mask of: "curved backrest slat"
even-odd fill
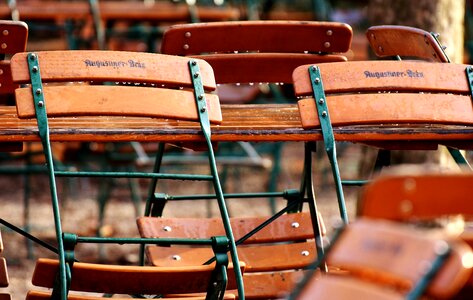
[[[240,53],[236,54],[213,54],[196,56],[210,63],[214,71],[216,80],[219,84],[232,83],[257,83],[261,82],[274,83],[292,83],[292,73],[297,66],[308,64],[314,64],[328,62],[342,62],[347,60],[345,56],[341,55],[328,54],[328,55],[293,53]]]
[[[409,289],[417,283],[424,273],[426,263],[433,262],[442,243],[446,246],[446,242],[439,240],[412,228],[384,221],[375,221],[364,218],[352,223],[344,231],[331,250],[327,258],[327,263],[352,272],[379,282]],[[463,256],[472,254],[471,250],[465,243],[451,244],[452,251],[447,260],[429,286],[427,292],[434,297],[448,298],[456,294],[466,283],[471,273],[471,266],[463,265]]]
[[[308,51],[313,53],[320,52],[345,52],[349,50],[352,36],[352,30],[350,26],[342,23],[320,22],[274,21],[240,21],[238,22],[220,22],[178,25],[171,26],[164,34],[161,52],[166,54],[185,55],[201,54],[205,52],[232,52],[236,51],[243,52],[251,51],[270,52],[302,53]]]
[[[466,72],[467,65],[459,64],[451,64],[431,63],[415,61],[353,61],[355,62],[321,64],[317,65],[320,69],[325,93],[372,92],[405,91],[428,92],[440,92],[465,94],[469,93],[469,87]],[[312,96],[312,88],[308,71],[309,65],[297,67],[293,74],[294,88],[297,96]]]
[[[193,91],[164,89],[160,88],[127,86],[66,85],[67,86],[44,86],[43,91],[47,108],[47,112],[50,117],[60,116],[101,115],[161,117],[198,121],[198,114]],[[31,118],[35,116],[35,110],[32,91],[30,87],[17,89],[15,93],[18,117],[23,118]],[[218,123],[222,121],[222,116],[218,96],[214,94],[206,94],[207,110],[210,121]]]
[[[192,87],[188,64],[189,58],[180,57],[158,54],[117,51],[46,51],[37,53],[42,78],[43,82],[90,81],[137,82],[160,84],[181,87]],[[14,81],[18,83],[29,83],[30,79],[27,62],[27,53],[18,53],[12,59],[12,76]],[[203,85],[208,90],[214,90],[216,86],[212,69],[205,61],[197,60]]]
[[[462,96],[450,94],[418,94],[410,93],[400,94],[393,93],[389,94],[357,94],[330,96],[326,98],[331,122],[333,126],[344,125],[369,124],[396,124],[400,123],[421,124],[462,124],[469,125],[473,124],[473,110],[471,98],[467,96]],[[298,105],[301,117],[302,126],[306,129],[320,127],[320,122],[317,115],[316,102],[313,98],[306,98],[298,101]]]
[[[473,192],[473,176],[469,174],[425,174],[421,175],[395,175],[380,177],[364,188],[359,205],[359,215],[373,218],[379,218],[399,221],[416,220],[426,220],[451,215],[458,215],[473,216],[473,205],[471,205],[471,195]]]
[[[169,294],[192,293],[205,292],[210,280],[214,265],[204,265],[181,268],[169,268],[134,266],[107,265],[83,263],[74,263],[72,270],[72,277],[70,290],[75,291],[120,294],[147,294],[151,295],[162,294]],[[52,288],[59,269],[57,260],[47,259],[39,259],[36,264],[32,280],[33,285],[38,286]],[[230,289],[236,287],[233,270],[233,266],[229,265],[227,274],[229,278],[228,285]]]
[[[430,33],[421,29],[406,26],[392,25],[381,25],[368,28],[366,35],[372,50],[379,57],[386,57],[398,55],[402,57],[411,57],[429,60],[439,62],[447,62],[448,59],[438,42],[435,39]]]

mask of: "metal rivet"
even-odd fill
[[[332,36],[333,32],[332,30],[327,30],[326,33],[327,36]]]
[[[442,255],[447,253],[449,249],[449,246],[447,242],[443,240],[440,240],[436,242],[434,246],[434,250],[437,255]]]
[[[218,285],[217,281],[216,283],[215,281],[213,284],[214,287],[217,287]]]
[[[309,254],[309,251],[305,250],[301,252],[301,255],[304,256],[309,256],[310,252]]]
[[[3,35],[7,36],[9,33],[9,31],[7,30],[3,30],[2,34],[3,32]]]
[[[187,38],[191,37],[191,32],[186,32],[185,35],[186,39]]]
[[[315,78],[314,82],[315,84],[319,84],[320,82],[320,78],[316,77],[318,78]]]
[[[36,94],[37,95],[41,95],[42,91],[39,87],[38,90],[37,88],[35,92]]]
[[[447,46],[442,46],[442,48],[441,46],[442,50],[446,50],[447,48]]]
[[[184,44],[183,49],[188,50],[189,49],[189,45],[188,44]]]
[[[44,102],[43,101],[39,101],[38,104],[39,107],[43,107],[44,106]]]
[[[440,34],[439,33],[435,33],[433,34],[435,38],[439,38]]]
[[[321,117],[326,117],[327,116],[327,112],[325,111],[323,111],[321,115],[323,116]]]
[[[39,72],[38,71],[38,67],[37,66],[33,66],[32,68],[32,72],[35,73]]]
[[[169,226],[165,226],[164,225],[163,230],[167,232],[171,232],[172,230],[173,229]]]
[[[1,46],[2,49],[6,49],[7,48],[7,44],[6,43],[2,43]]]
[[[292,228],[299,228],[300,226],[301,225],[297,222],[293,222],[291,225]]]
[[[0,69],[0,75],[3,75],[4,72],[3,69]]]
[[[469,72],[473,72],[473,66],[470,66],[469,68]]]
[[[404,214],[408,214],[412,213],[413,209],[413,204],[410,200],[406,199],[402,201],[401,200],[400,207],[400,211]]]
[[[316,71],[317,70],[316,66],[312,66],[311,69],[312,67],[312,71]]]
[[[181,257],[178,255],[173,255],[172,258],[173,260],[177,261],[181,260]]]
[[[379,46],[378,48],[379,52],[384,52],[384,48],[383,50],[382,46]]]
[[[203,113],[207,110],[205,109],[207,108],[203,107],[199,110]]]
[[[203,95],[199,95],[198,98],[198,100],[203,100],[204,96]]]
[[[371,35],[370,35],[372,39],[375,39],[375,36],[372,32]]]
[[[198,78],[199,76],[199,72],[196,72],[193,76],[195,77],[193,78]]]
[[[35,55],[34,53],[30,55],[30,59],[33,60],[37,59],[36,58],[36,53]]]
[[[320,100],[319,98],[319,102],[318,100],[319,104],[321,104],[321,105],[325,103],[323,102],[325,102],[323,98],[321,98]]]
[[[324,45],[325,48],[329,48],[331,46],[330,42],[325,42]]]

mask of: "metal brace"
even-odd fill
[[[324,90],[322,79],[319,67],[313,65],[308,68],[316,107],[319,121],[321,127],[325,150],[327,154],[331,164],[332,171],[334,178],[339,205],[340,214],[342,219],[345,223],[348,223],[348,218],[340,175],[336,154],[335,139],[328,109],[326,96]]]
[[[199,120],[203,133],[206,139],[210,139],[211,133],[209,116],[207,110],[207,104],[205,95],[205,91],[203,85],[199,67],[196,60],[189,60],[189,66],[192,84],[193,84],[194,95],[198,112]]]

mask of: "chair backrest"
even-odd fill
[[[353,296],[362,293],[370,296],[366,299],[374,299],[386,290],[386,296],[379,299],[403,299],[406,294],[419,296],[425,293],[435,298],[449,299],[458,293],[468,280],[472,270],[471,258],[473,254],[468,246],[460,241],[447,242],[429,234],[428,232],[397,223],[364,218],[356,221],[347,226],[336,240],[328,252],[325,261],[330,265],[341,268],[346,273],[337,278],[336,274],[322,276],[320,280],[314,280],[298,299],[318,299],[329,291],[333,292],[342,299],[353,299]],[[336,281],[341,281],[340,291],[336,292]],[[354,284],[359,281],[360,285]],[[352,289],[354,294],[349,293]]]
[[[470,194],[473,190],[473,176],[469,174],[410,174],[408,175],[397,175],[381,176],[368,185],[363,191],[359,203],[358,215],[366,217],[399,221],[423,221],[449,216],[464,215],[467,219],[473,217],[473,209]]]
[[[13,21],[1,20],[0,23],[0,95],[1,103],[7,104],[9,100],[14,100],[7,97],[12,97],[14,90],[17,86],[13,84],[10,66],[9,56],[19,52],[25,51],[26,49],[28,34],[28,28],[26,23],[18,21]]]
[[[435,35],[424,30],[412,27],[395,25],[381,25],[368,28],[366,35],[372,50],[379,57],[393,57],[398,56],[403,57],[418,58],[438,62],[449,62],[449,60]]]
[[[337,61],[345,61],[346,57],[340,54],[349,50],[352,37],[352,30],[349,25],[341,23],[318,22],[274,21],[240,21],[236,22],[220,22],[178,25],[172,26],[164,33],[161,53],[185,56],[196,56],[209,62],[214,70],[217,83],[292,83],[291,74],[294,68],[302,64]]]
[[[188,65],[190,59],[186,58],[144,53],[93,51],[53,51],[36,53],[33,57],[38,60],[42,83],[50,83],[55,82],[59,84],[46,86],[38,93],[43,93],[47,104],[47,112],[49,116],[108,115],[162,117],[178,118],[198,121],[198,112],[196,107],[191,77]],[[207,111],[211,122],[221,122],[221,114],[217,95],[209,93],[216,88],[211,67],[205,61],[197,61],[200,68],[200,73],[207,102]],[[35,106],[31,87],[19,88],[15,91],[19,118],[30,118],[35,116]],[[28,53],[19,53],[12,58],[12,71],[13,79],[16,83],[25,84],[30,83],[30,72],[28,66]],[[118,86],[90,84],[69,84],[72,82],[117,82],[126,84]],[[63,101],[66,95],[69,101]],[[140,99],[137,101],[130,101],[130,99]]]
[[[144,294],[152,295],[204,293],[211,282],[212,273],[214,270],[214,265],[205,265],[182,268],[172,267],[159,267],[125,266],[94,264],[75,262],[72,268],[72,278],[70,288],[71,292],[107,293],[116,294],[127,294],[131,295]],[[32,280],[33,285],[40,287],[52,288],[54,287],[59,267],[59,261],[50,259],[39,259],[36,264]],[[28,295],[27,299],[48,299],[52,294],[38,291],[30,291]],[[234,273],[230,264],[228,273],[229,277],[228,286],[231,288],[236,288]],[[72,293],[70,295],[80,299],[80,296]]]
[[[308,212],[282,215],[245,240],[238,247],[238,255],[240,260],[245,262],[245,273],[243,277],[245,285],[245,297],[249,299],[265,299],[281,297],[292,289],[303,274],[300,270],[307,266],[316,259],[317,255],[311,218]],[[170,218],[142,217],[137,220],[138,227],[141,235],[145,237],[164,237],[175,236],[189,238],[201,238],[223,232],[222,222],[218,219]],[[146,250],[148,258],[153,265],[164,267],[180,267],[200,265],[212,258],[212,252],[205,248],[170,247],[148,246]],[[265,222],[268,217],[232,217],[231,222],[235,237],[237,241]]]
[[[468,66],[459,64],[449,64],[406,61],[362,61],[354,62],[323,64],[316,65],[320,71],[321,77],[315,81],[323,81],[323,90],[328,99],[313,101],[313,86],[309,74],[309,69],[315,66],[301,66],[295,70],[293,76],[296,95],[300,97],[311,97],[298,101],[301,116],[302,126],[307,129],[320,126],[316,105],[326,107],[321,114],[323,118],[330,116],[330,121],[333,126],[384,124],[395,124],[392,129],[401,130],[399,124],[471,124],[473,120],[473,111],[471,107],[470,87],[466,72]],[[354,132],[338,135],[338,140],[392,140],[410,138],[430,138],[426,135],[422,137],[419,130],[394,131],[388,136],[384,130],[374,130],[369,134],[365,132],[358,135]]]

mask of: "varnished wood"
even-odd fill
[[[153,5],[147,5],[140,1],[126,2],[128,1],[99,1],[99,7],[101,16],[104,21],[112,20],[143,21],[166,22],[187,22],[191,20],[191,13],[187,5],[183,4],[174,4],[158,1]],[[17,1],[17,9],[21,20],[32,21],[63,21],[67,19],[83,20],[90,17],[90,8],[87,1],[72,1],[68,2],[40,0],[42,1]],[[238,10],[233,8],[201,7],[197,7],[196,12],[200,20],[205,21],[228,20],[237,19],[239,15]],[[7,4],[0,4],[0,17],[3,19],[10,19],[12,14]]]
[[[339,62],[346,61],[346,57],[342,55],[326,54],[328,55],[295,53],[235,53],[231,54],[214,54],[195,56],[208,62],[214,70],[216,80],[219,84],[232,83],[281,83],[292,84],[292,73],[296,67],[310,63]]]
[[[72,271],[72,279],[70,289],[76,291],[121,294],[149,294],[190,293],[205,292],[209,282],[210,276],[215,266],[205,265],[181,268],[166,268],[133,266],[104,265],[84,263],[74,263]],[[39,259],[36,264],[32,281],[33,285],[38,286],[52,288],[58,271],[58,261],[49,259]],[[236,287],[232,265],[229,265],[228,272],[229,279],[228,284],[229,288],[233,289]]]
[[[203,141],[199,125],[191,122],[162,119],[134,117],[78,117],[50,118],[49,122],[52,141],[95,141],[102,142],[125,141],[145,141],[153,142],[160,141],[173,143],[178,141],[199,142]],[[222,105],[222,124],[211,126],[213,141],[316,141],[322,139],[320,128],[304,130],[302,127],[297,104],[243,105],[235,105]],[[334,127],[335,139],[342,141],[362,142],[379,141],[398,143],[403,140],[406,147],[413,139],[434,145],[451,142],[469,142],[473,137],[473,126],[460,125],[425,124],[387,124],[378,126],[358,125]],[[19,119],[15,107],[0,107],[0,142],[39,141],[36,121],[32,119]]]
[[[245,296],[249,299],[271,299],[282,297],[291,290],[302,276],[299,270],[304,268],[316,259],[316,253],[314,237],[310,214],[306,212],[283,215],[268,225],[237,248],[239,259],[245,262],[245,272],[244,276]],[[137,222],[140,235],[146,237],[170,237],[201,238],[223,233],[223,227],[220,219],[174,218],[140,217]],[[147,246],[147,258],[154,266],[179,267],[201,265],[213,256],[212,250],[203,248]],[[266,217],[235,217],[230,219],[236,241],[243,236],[265,221]]]
[[[75,51],[45,51],[37,53],[41,77],[43,82],[91,81],[104,81],[161,84],[177,87],[192,87],[188,63],[189,59],[187,58],[157,54],[120,51],[106,51],[79,50]],[[11,60],[12,76],[15,83],[29,83],[30,79],[27,62],[27,53],[17,53]],[[216,86],[212,69],[205,61],[196,60],[200,69],[200,76],[204,86],[208,90],[214,90]]]
[[[307,285],[307,286],[296,299],[298,300],[336,299],[341,300],[355,299],[378,300],[400,300],[405,299],[405,296],[393,290],[389,287],[383,287],[369,282],[365,282],[348,277],[340,276],[328,276],[316,277],[314,276]]]
[[[320,69],[325,93],[366,92],[404,92],[408,91],[425,92],[438,92],[464,94],[469,93],[468,81],[465,74],[467,65],[455,64],[432,63],[413,61],[354,61],[346,63],[341,63],[321,64],[317,65]],[[294,87],[297,96],[312,96],[312,89],[308,73],[309,66],[299,66],[293,73]]]
[[[27,295],[26,300],[47,300],[51,299],[51,293],[40,291],[29,291]],[[103,300],[103,296],[94,296],[78,294],[70,293],[67,299],[70,300],[98,300],[102,299]],[[176,300],[205,300],[205,296],[185,296],[181,297],[164,297],[159,299]],[[234,295],[228,293],[224,295],[224,300],[236,299]],[[121,298],[114,296],[113,299],[123,300],[131,298],[128,297]],[[0,300],[5,300],[2,299],[0,294]],[[4,299],[7,300],[9,299]]]
[[[373,183],[366,186],[363,191],[359,207],[359,214],[362,216],[400,221],[406,221],[414,219],[419,220],[427,220],[437,218],[443,216],[463,214],[467,219],[473,217],[473,208],[470,195],[473,190],[473,176],[469,174],[414,174],[412,175],[398,175],[384,176],[376,179]]]
[[[28,35],[28,27],[26,23],[20,21],[16,21],[0,20],[0,53],[7,54],[11,54],[19,52],[25,51]]]
[[[224,232],[223,224],[220,218],[168,218],[146,217],[141,217],[136,220],[141,237],[151,238],[184,236],[188,238],[205,238],[205,237],[222,235]],[[285,214],[278,218],[278,220],[269,224],[256,234],[246,240],[245,244],[280,242],[295,240],[302,241],[313,237],[313,231],[309,213],[303,213]],[[232,230],[237,240],[265,221],[268,217],[233,217],[231,220]],[[165,227],[171,229],[171,231],[164,230]],[[297,227],[292,226],[296,223]]]
[[[384,284],[390,284],[405,290],[410,289],[420,278],[425,267],[424,262],[433,260],[438,247],[439,239],[419,230],[386,221],[376,221],[364,219],[352,223],[348,226],[332,248],[327,258],[327,264],[337,266],[361,277]],[[471,267],[464,266],[462,260],[465,254],[472,255],[471,249],[465,244],[458,241],[452,245],[452,251],[446,262],[442,267],[427,289],[428,294],[435,297],[448,298],[454,296],[466,283],[471,273]]]
[[[166,89],[151,87],[117,86],[66,85],[68,86],[47,86],[43,88],[43,93],[46,100],[47,112],[50,117],[63,116],[100,115],[165,117],[198,121],[198,114],[193,91],[170,90]],[[31,118],[35,117],[35,112],[32,89],[28,87],[15,90],[18,114],[19,118]],[[207,106],[210,121],[220,123],[222,119],[218,96],[214,94],[206,94]],[[134,105],[129,105],[132,100]]]
[[[202,24],[175,25],[165,32],[163,39],[162,53],[173,53],[177,55],[185,55],[200,54],[204,52],[222,52],[245,51],[274,52],[297,52],[301,53],[305,51],[314,52],[348,52],[351,42],[352,30],[350,26],[342,23],[318,22],[276,21],[241,21],[239,22],[218,22]]]
[[[4,257],[0,257],[0,288],[8,287],[9,285],[9,278],[8,273],[6,260]]]
[[[431,33],[428,32],[421,29],[405,26],[393,25],[383,25],[379,26],[371,26],[366,32],[366,36],[373,51],[377,56],[382,57],[396,56],[425,59],[427,60],[441,62],[447,62],[448,59],[444,52],[434,38]]]
[[[401,95],[393,93],[391,94],[354,94],[348,95],[330,96],[326,98],[331,122],[333,126],[365,124],[394,124],[398,123],[417,124],[432,124],[473,125],[473,113],[471,97],[451,94],[422,94],[406,93]],[[312,97],[297,101],[301,114],[302,128],[313,128],[321,126],[317,117],[316,102]]]

